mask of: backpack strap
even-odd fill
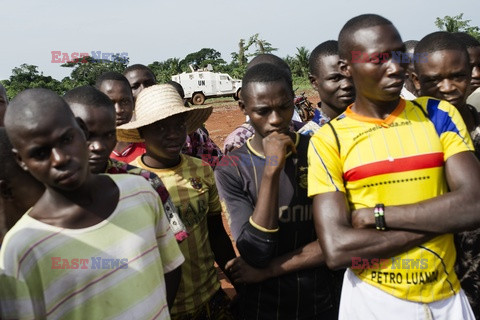
[[[417,102],[414,100],[409,101],[411,102],[416,106],[419,108],[426,118],[430,120],[429,116],[426,110],[424,110],[422,106]]]
[[[336,131],[332,124],[331,124],[330,121],[326,122],[326,123],[331,129],[334,135],[338,149],[339,154],[340,154],[341,148],[339,139]]]

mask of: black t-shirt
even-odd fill
[[[214,170],[219,193],[227,208],[232,235],[244,260],[253,266],[260,267],[265,266],[273,258],[300,248],[317,239],[313,223],[312,200],[307,195],[307,175],[308,171],[307,152],[309,137],[296,134],[297,154],[288,156],[284,169],[280,176],[279,201],[279,231],[274,233],[263,232],[253,227],[248,221],[255,207],[265,164],[275,165],[276,159],[266,159],[251,149],[248,143],[230,153],[230,158]],[[325,312],[335,312],[332,283],[333,273],[324,266],[312,269],[303,270],[267,280],[261,283],[245,285],[239,291],[239,308],[243,314],[243,319],[322,319]]]

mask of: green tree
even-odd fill
[[[161,62],[156,61],[148,65],[148,66],[152,71],[155,75],[158,83],[165,83],[171,80],[171,76],[182,72],[179,59],[177,58],[170,58],[166,60]]]
[[[221,57],[221,53],[211,48],[204,48],[199,51],[192,53],[188,54],[181,62],[180,60],[180,65],[182,66],[182,70],[189,71],[189,65],[192,64],[202,68],[206,67],[210,63],[215,70],[220,67],[226,65],[226,63]]]
[[[60,94],[64,93],[61,82],[55,79],[50,76],[44,76],[43,72],[39,72],[37,69],[38,67],[34,65],[24,64],[23,63],[20,67],[16,67],[12,70],[12,74],[8,80],[1,81],[6,89],[8,98],[11,99],[16,96],[20,92],[29,88],[45,88],[53,90]]]
[[[480,30],[478,26],[470,26],[470,20],[463,20],[463,13],[458,14],[460,15],[454,16],[446,16],[442,18],[437,17],[435,23],[436,26],[441,30],[449,32],[465,32],[476,38],[476,39],[480,41]]]
[[[102,74],[108,71],[114,71],[122,73],[128,65],[129,57],[123,58],[117,55],[110,60],[100,60],[102,59],[94,60],[92,57],[88,56],[73,62],[62,64],[61,67],[73,68],[70,77],[71,81],[65,79],[61,81],[69,85],[73,85],[76,87],[86,85],[94,85],[98,77]]]
[[[290,67],[293,77],[307,78],[308,76],[309,59],[310,53],[306,47],[302,46],[303,47],[297,47],[297,52],[294,57],[287,55],[288,56],[284,59]]]
[[[259,34],[257,33],[250,37],[248,45],[249,48],[254,43],[256,47],[256,52],[252,53],[248,55],[252,57],[259,55],[260,54],[266,54],[271,53],[278,50],[277,48],[273,48],[271,44],[267,41],[259,38]]]

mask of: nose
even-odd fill
[[[348,90],[352,88],[353,88],[353,81],[352,83],[351,79],[344,77],[340,82],[340,88],[344,90]]]
[[[477,79],[479,79],[480,77],[480,66],[474,66],[472,69],[472,73],[471,77]]]
[[[165,130],[165,139],[171,140],[175,140],[179,139],[182,134],[184,134],[184,129],[186,133],[186,127],[182,125],[178,125],[174,126],[166,126],[164,130]]]
[[[406,68],[406,64],[405,64],[400,61],[396,61],[396,59],[389,59],[387,63],[387,74],[390,75],[396,75],[400,76],[404,78],[405,76]]]
[[[89,145],[90,151],[95,152],[97,152],[105,150],[105,146],[101,141],[97,140],[91,140],[89,143]]]
[[[283,120],[284,120],[282,116],[279,112],[275,111],[272,111],[270,114],[269,118],[269,122],[271,126],[276,127],[282,124]]]
[[[69,157],[65,152],[58,148],[53,148],[51,154],[51,158],[52,166],[57,168],[62,166],[66,164],[69,160]]]
[[[444,80],[440,81],[438,85],[440,92],[445,93],[449,93],[455,90],[455,88],[451,80],[449,79],[442,79]]]
[[[115,110],[117,115],[124,113],[125,109],[122,107],[120,103],[116,102],[115,105]]]

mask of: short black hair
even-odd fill
[[[16,134],[24,130],[24,128],[30,126],[40,117],[48,115],[48,116],[63,113],[68,117],[75,119],[74,115],[70,108],[63,98],[51,90],[43,88],[34,88],[24,90],[15,96],[10,103],[6,110],[5,117],[5,127],[10,140],[16,148]]]
[[[409,50],[413,50],[414,52],[416,45],[420,42],[417,40],[408,40],[404,42],[406,52],[411,51]]]
[[[287,85],[293,96],[292,80],[288,73],[282,68],[276,65],[269,63],[262,63],[253,66],[246,71],[245,75],[242,80],[242,90],[244,93],[249,83],[262,83],[273,82],[283,80]]]
[[[334,56],[338,55],[338,41],[334,40],[329,40],[320,44],[316,47],[313,50],[310,55],[309,60],[309,70],[310,74],[317,74],[318,72],[318,61],[320,57],[329,56]]]
[[[106,94],[91,86],[82,86],[73,89],[67,92],[63,97],[66,102],[70,105],[77,103],[78,104],[87,105],[93,107],[102,107],[110,109],[115,113],[115,107],[113,103]]]
[[[465,45],[467,49],[476,47],[480,47],[480,41],[479,41],[475,38],[469,34],[464,32],[456,32],[452,34],[457,38],[457,40],[461,42]]]
[[[358,30],[377,26],[382,25],[393,25],[391,21],[379,15],[375,14],[364,14],[355,17],[351,19],[344,25],[339,34],[338,42],[339,50],[339,54],[340,58],[350,60],[351,56],[352,37],[354,33]]]
[[[134,71],[140,70],[149,72],[153,77],[155,81],[155,83],[157,82],[156,77],[152,70],[146,66],[142,64],[135,64],[126,68],[123,73],[124,77],[127,73]]]
[[[291,72],[290,66],[281,58],[273,54],[268,53],[266,54],[260,54],[254,57],[248,64],[246,69],[248,70],[249,69],[256,65],[265,63],[270,64],[272,64],[284,70],[290,77],[291,78],[292,77]]]
[[[469,55],[465,45],[457,39],[457,37],[452,33],[447,32],[443,31],[437,31],[439,32],[434,32],[427,35],[421,39],[415,48],[415,54],[427,54],[445,50],[454,50],[459,51],[465,54],[466,60],[469,65]],[[421,63],[419,58],[419,60],[414,60],[415,69],[418,71],[419,64]]]
[[[95,85],[96,88],[99,89],[104,81],[108,81],[110,80],[123,82],[129,89],[131,92],[130,85],[130,84],[126,78],[126,77],[119,73],[114,71],[109,71],[100,75],[97,79]]]
[[[8,180],[12,175],[21,170],[20,166],[16,162],[14,154],[12,150],[13,147],[7,135],[6,129],[4,127],[0,127],[0,161],[2,164],[0,167],[0,180]]]

